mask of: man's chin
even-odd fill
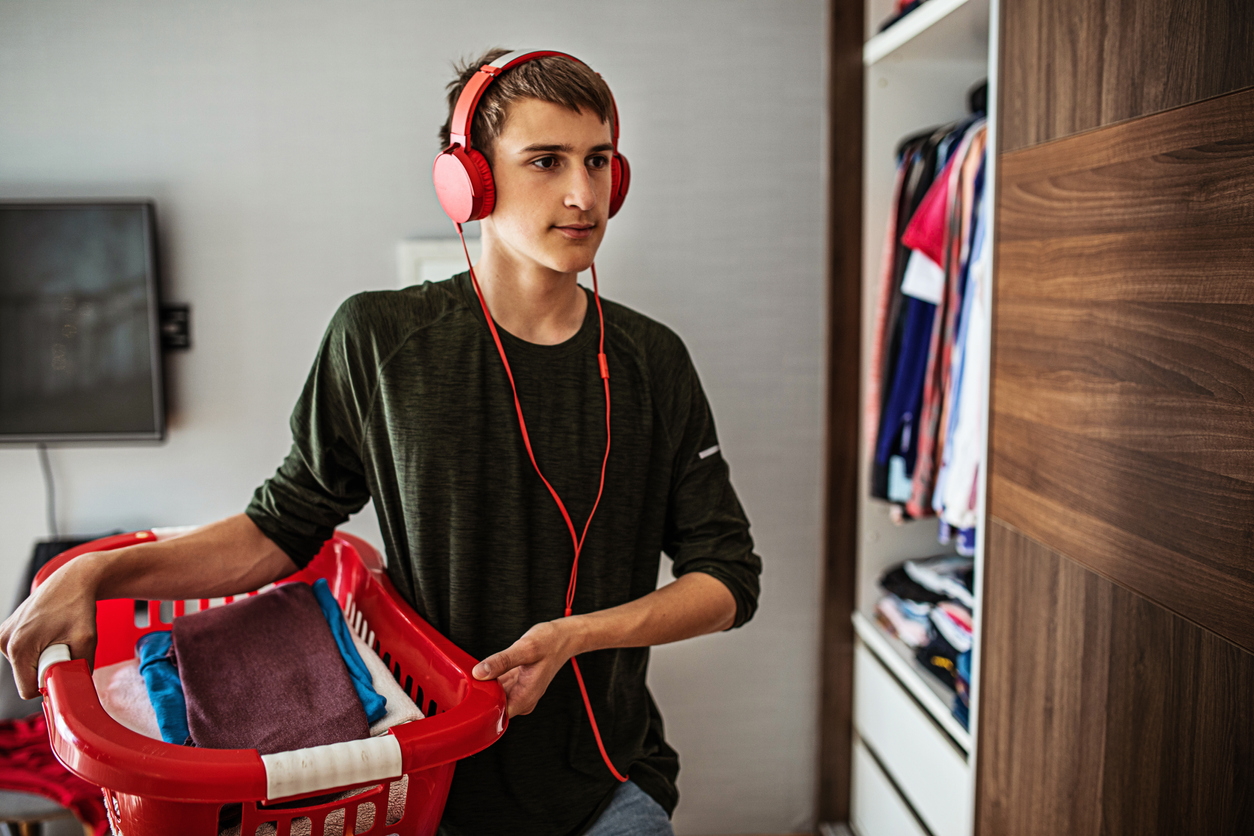
[[[572,253],[561,254],[550,259],[548,264],[549,268],[562,273],[581,273],[589,270],[595,258],[595,249],[589,252],[576,254]]]

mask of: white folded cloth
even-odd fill
[[[158,740],[162,739],[157,720],[143,677],[139,670],[139,660],[134,658],[126,661],[96,669],[93,673],[93,681],[101,704],[109,715],[120,724],[133,731]]]
[[[371,725],[370,732],[373,737],[384,733],[393,726],[424,718],[423,713],[397,682],[388,668],[374,651],[354,632],[350,630],[356,647],[371,674],[373,686],[376,692],[386,699],[386,715]]]

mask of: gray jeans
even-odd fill
[[[650,796],[629,780],[617,788],[610,804],[584,836],[675,836],[670,821],[664,809]]]

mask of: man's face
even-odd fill
[[[522,267],[536,265],[563,273],[581,272],[591,265],[605,232],[610,197],[612,144],[610,127],[590,111],[578,112],[530,97],[513,103],[494,147],[491,163],[497,198],[492,213],[483,223],[492,227],[495,241],[503,247],[502,255]]]

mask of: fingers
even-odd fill
[[[486,680],[498,678],[503,674],[517,666],[511,660],[511,655],[509,649],[492,655],[478,663],[473,669],[472,674],[478,680]]]
[[[471,675],[480,680],[496,679],[509,671],[524,665],[535,663],[543,657],[543,653],[528,633],[508,648],[488,657],[475,666]]]
[[[13,673],[18,692],[22,699],[33,699],[39,696],[38,669],[40,655],[47,647],[57,644],[65,644],[69,646],[72,659],[86,659],[90,662],[95,656],[96,637],[94,633],[89,634],[80,632],[51,638],[35,638],[21,629],[14,633],[9,645],[11,653],[7,654],[13,668]]]
[[[544,691],[545,686],[537,687],[537,678],[532,671],[526,668],[516,668],[503,675],[498,679],[507,696],[507,715],[511,718],[532,713]]]
[[[94,601],[80,597],[57,595],[50,582],[28,598],[0,628],[0,648],[11,663],[18,693],[24,700],[39,697],[38,664],[40,655],[47,646],[60,643],[70,646],[71,658],[93,660],[96,644]]]

